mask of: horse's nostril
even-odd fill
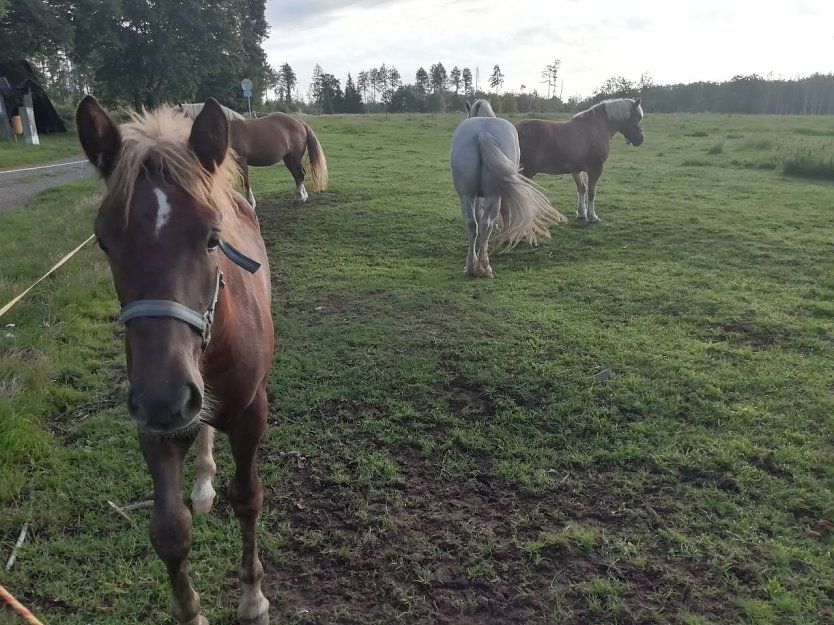
[[[200,390],[196,384],[192,383],[187,383],[188,397],[184,408],[187,415],[192,416],[196,415],[201,410],[203,398]]]

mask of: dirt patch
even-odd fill
[[[749,320],[737,320],[728,323],[718,324],[714,327],[720,339],[731,343],[747,345],[758,349],[791,343],[792,338],[789,330],[785,328],[759,326]]]
[[[383,492],[330,484],[322,466],[313,461],[290,480],[268,491],[266,500],[286,511],[264,530],[282,535],[282,551],[262,554],[265,568],[265,593],[270,600],[273,620],[298,624],[380,625],[396,622],[447,625],[531,624],[612,622],[625,623],[673,622],[681,611],[688,610],[733,622],[741,618],[736,609],[724,601],[730,592],[719,579],[712,580],[705,564],[695,560],[670,561],[661,551],[646,559],[624,557],[612,546],[620,539],[627,542],[629,524],[660,525],[673,483],[657,483],[645,488],[631,510],[624,501],[610,501],[600,486],[622,480],[622,474],[576,473],[561,487],[542,493],[504,487],[484,475],[455,484],[441,480],[439,464],[415,457],[403,462],[404,480],[398,489]],[[693,587],[703,591],[716,584],[713,595],[693,596]],[[303,494],[303,506],[292,505]]]

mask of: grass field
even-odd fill
[[[829,119],[720,116],[647,116],[645,145],[635,149],[616,136],[597,200],[600,226],[570,222],[541,245],[494,257],[495,281],[464,279],[465,236],[447,165],[450,134],[461,115],[311,119],[330,161],[331,187],[300,208],[291,204],[293,185],[284,168],[253,170],[253,183],[272,265],[278,350],[270,386],[272,424],[260,457],[267,498],[259,535],[273,622],[297,625],[423,623],[468,624],[645,623],[696,625],[828,623],[834,618],[834,489],[832,352],[834,347],[834,184],[782,176],[781,157],[785,150],[821,151],[831,140]],[[5,562],[24,520],[32,533],[3,583],[49,624],[169,623],[166,575],[147,538],[148,509],[131,511],[136,528],[108,508],[149,499],[151,488],[123,402],[123,355],[110,280],[102,255],[92,246],[1,321],[17,325],[0,340],[0,554]],[[85,182],[49,193],[31,205],[0,216],[0,298],[3,302],[89,233],[96,182]],[[210,623],[232,623],[237,593],[238,530],[224,498],[210,516],[197,518],[191,568]],[[575,195],[570,177],[537,177],[556,206],[572,216]],[[231,466],[226,442],[218,439],[218,483],[227,483]],[[594,378],[604,368],[613,373],[607,382]],[[0,609],[0,623],[16,622]]]
[[[74,132],[70,132],[63,134],[56,134],[39,136],[40,145],[26,145],[21,137],[15,142],[11,143],[5,140],[0,140],[0,169],[9,168],[45,162],[78,155],[83,153]]]

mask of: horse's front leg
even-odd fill
[[[195,515],[207,513],[212,509],[216,493],[212,485],[212,479],[216,473],[216,466],[213,456],[214,428],[205,424],[198,433],[195,466],[196,479],[191,494],[192,510]]]
[[[572,174],[577,190],[577,198],[576,219],[586,219],[587,201],[587,195],[588,187],[586,183],[586,178],[583,172],[577,172]]]
[[[173,599],[172,613],[179,625],[208,625],[207,620],[202,616],[199,596],[194,590],[189,579],[186,560],[191,548],[192,538],[192,518],[189,510],[182,500],[184,457],[191,442],[140,434],[140,447],[151,474],[154,487],[154,503],[150,528],[150,536],[153,547],[167,568]]]
[[[263,489],[257,470],[257,448],[266,428],[267,418],[267,400],[265,388],[260,388],[253,402],[232,424],[229,431],[231,449],[235,464],[235,474],[228,488],[228,495],[240,524],[243,548],[239,577],[241,589],[241,597],[237,615],[241,625],[269,625],[268,613],[269,603],[261,591],[263,568],[258,556],[256,536],[256,522],[263,505]]]

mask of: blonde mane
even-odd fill
[[[594,105],[589,108],[574,115],[574,118],[580,118],[593,117],[596,112],[604,108],[608,120],[615,123],[627,121],[631,117],[635,101],[628,98],[615,99],[605,100]],[[638,107],[639,118],[643,117],[642,107]]]
[[[183,112],[189,117],[193,119],[202,111],[204,104],[202,103],[184,103],[179,105]],[[247,118],[239,113],[225,106],[221,105],[222,109],[226,115],[227,119],[231,121],[237,120],[236,121],[244,120]]]
[[[201,203],[212,206],[221,213],[224,236],[234,241],[239,227],[238,208],[233,196],[235,183],[238,173],[235,154],[230,148],[223,162],[212,174],[203,168],[198,158],[189,145],[188,141],[192,126],[191,120],[174,107],[164,106],[152,111],[131,112],[132,121],[121,125],[122,145],[118,161],[107,182],[109,196],[116,196],[124,199],[125,221],[129,220],[129,214],[136,183],[142,173],[151,170],[162,172],[165,178]]]

